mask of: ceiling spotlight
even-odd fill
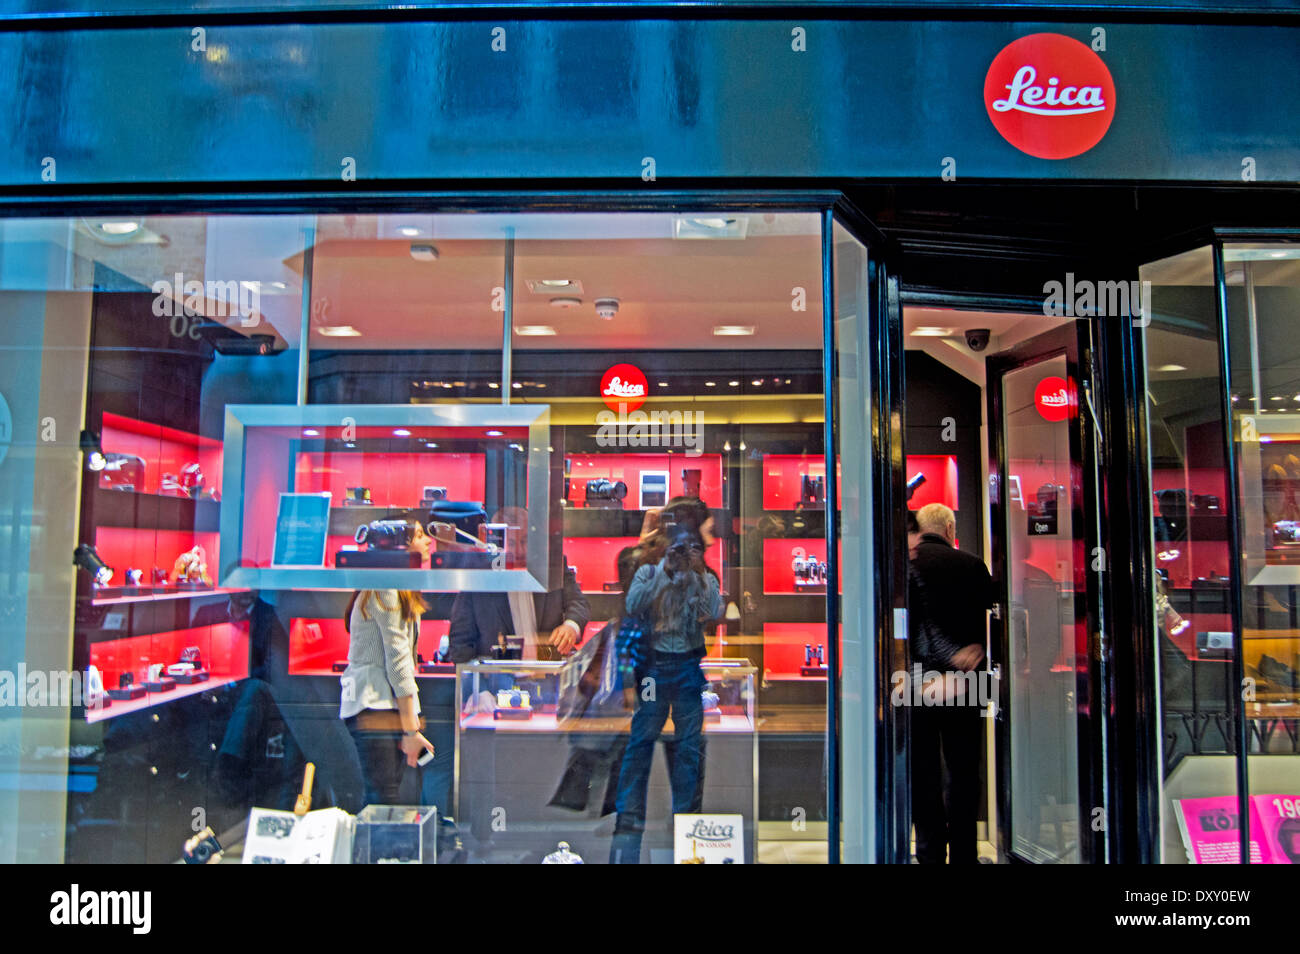
[[[715,387],[716,383],[712,381],[706,381],[705,384],[706,387]]]
[[[487,386],[491,389],[499,389],[500,386],[498,382],[489,382]]]
[[[422,235],[422,231],[420,228],[412,226],[403,226],[398,229],[400,234],[406,237],[418,237]]]
[[[763,383],[763,379],[755,379],[751,382],[753,386],[761,386]]]
[[[1155,368],[1159,372],[1177,372],[1186,371],[1187,367],[1177,364],[1166,364]]]
[[[499,437],[503,436],[503,432],[499,430],[489,430],[485,432],[487,437]]]
[[[409,437],[411,434],[411,430],[404,428],[398,428],[393,431],[394,436],[403,437]]]
[[[954,329],[946,327],[925,326],[921,326],[910,332],[910,336],[923,337],[946,337],[951,336],[955,333]]]
[[[583,291],[582,281],[571,279],[557,278],[555,279],[526,279],[525,284],[533,294],[553,295],[559,293],[566,293],[580,297]]]
[[[521,389],[523,386],[522,382],[516,381],[512,383],[512,388],[517,389]]]
[[[316,429],[312,428],[308,428],[303,431],[303,435],[309,437],[314,437],[319,436],[320,432]]]
[[[85,462],[88,469],[94,472],[103,471],[107,464],[107,460],[103,452],[98,436],[88,430],[83,430],[80,434],[79,442],[81,451],[86,455]]]
[[[552,307],[563,308],[572,308],[580,306],[582,302],[581,298],[569,297],[557,297],[550,299],[549,303]]]
[[[741,216],[707,215],[705,216],[679,216],[674,219],[674,238],[681,239],[744,239],[747,233],[748,218]]]
[[[749,325],[720,325],[713,327],[712,332],[713,336],[752,336],[755,332],[755,326]]]
[[[321,335],[327,337],[358,337],[362,335],[355,327],[348,325],[342,325],[340,326],[324,326],[318,329]]]
[[[436,261],[439,257],[439,253],[434,245],[422,243],[412,243],[410,246],[410,253],[412,258],[418,261]]]
[[[658,381],[658,387],[669,387],[668,382],[664,381],[660,381],[659,383]]]
[[[81,543],[74,552],[74,565],[79,568],[90,573],[95,584],[101,586],[106,585],[112,578],[114,571],[100,557],[92,544]]]
[[[430,441],[426,441],[425,446],[429,449],[435,449],[439,446],[436,442]]]
[[[737,380],[732,380],[728,382],[730,387],[738,387],[741,383]]]
[[[555,327],[547,325],[524,325],[515,327],[515,333],[521,336],[555,336],[556,332]]]

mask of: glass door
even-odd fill
[[[991,625],[990,659],[1000,698],[995,714],[999,853],[1004,859],[1038,863],[1075,863],[1100,860],[1101,800],[1093,795],[1094,722],[1100,683],[1091,660],[1101,657],[1089,611],[1089,588],[1098,578],[1100,548],[1093,548],[1097,502],[1088,396],[1089,380],[1079,356],[1087,324],[1075,322],[1033,338],[988,360],[991,532],[994,579],[998,601]]]

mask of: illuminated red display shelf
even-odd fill
[[[828,653],[826,624],[814,622],[800,623],[770,623],[763,624],[763,681],[817,682],[827,680],[825,675],[802,676],[801,671],[804,665],[805,646],[811,646],[814,656],[819,645],[823,647],[824,655]]]
[[[646,472],[667,472],[666,498],[688,495],[683,471],[699,471],[698,497],[711,508],[722,507],[722,463],[720,455],[687,456],[681,453],[629,454],[574,454],[567,457],[569,472],[568,506],[577,509],[585,508],[587,481],[601,478],[612,481],[624,481],[628,492],[623,501],[623,510],[641,510],[642,475]]]
[[[797,582],[795,563],[797,557],[796,550],[802,551],[801,560],[825,565],[827,549],[824,538],[765,538],[763,542],[763,591],[765,595],[824,595],[826,591],[825,583],[817,584],[815,574],[810,574],[805,570],[806,583]],[[840,567],[844,567],[841,552]]]
[[[198,647],[204,666],[210,675],[208,680],[187,685],[179,683],[167,692],[149,692],[135,700],[112,699],[102,708],[86,708],[87,722],[101,721],[201,693],[248,677],[248,624],[227,622],[184,629],[98,641],[91,644],[89,663],[100,671],[106,690],[118,687],[121,673],[132,672],[136,684],[143,685],[148,666],[157,663],[168,665],[178,661],[183,650],[189,647]]]
[[[196,588],[176,586],[173,582],[175,559],[198,543],[205,549],[210,580],[215,574],[219,558],[219,482],[222,472],[222,441],[109,412],[103,413],[100,446],[105,454],[131,455],[143,461],[143,473],[130,472],[129,490],[120,488],[129,475],[121,471],[101,471],[93,491],[93,543],[100,558],[115,571],[109,587],[97,588],[91,602],[98,605],[198,597],[233,592],[211,586]],[[177,489],[162,491],[163,475],[178,477],[189,464],[198,464],[203,476],[202,496],[195,498]],[[143,576],[139,588],[126,586],[127,569],[141,569]],[[167,574],[168,584],[154,585],[152,579],[154,567]]]
[[[575,567],[579,584],[583,592],[588,594],[608,592],[603,586],[607,583],[614,584],[618,582],[616,565],[618,553],[624,548],[635,546],[639,537],[566,537],[563,542],[564,555],[569,566]],[[722,547],[716,544],[705,551],[705,562],[723,579]]]

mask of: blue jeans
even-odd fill
[[[697,812],[702,755],[703,712],[701,694],[707,684],[699,665],[700,654],[657,653],[651,668],[636,675],[638,707],[631,724],[630,737],[621,767],[616,804],[618,816],[611,848],[611,863],[639,863],[645,819],[648,785],[655,745],[670,714],[674,723],[675,756],[671,762],[672,814]],[[653,680],[653,696],[647,700],[647,678]]]

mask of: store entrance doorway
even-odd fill
[[[1100,597],[1094,549],[1097,502],[1089,392],[1087,323],[1027,313],[904,308],[907,353],[905,452],[910,510],[934,521],[933,503],[950,507],[955,521],[954,547],[980,558],[991,572],[992,588],[983,662],[966,674],[968,658],[951,663],[945,678],[961,687],[955,704],[980,708],[979,731],[951,736],[978,745],[978,786],[953,774],[973,771],[970,753],[944,750],[957,742],[935,738],[929,712],[910,713],[909,780],[914,837],[931,844],[935,805],[942,804],[949,822],[962,817],[962,799],[978,798],[976,835],[981,862],[1069,863],[1093,860],[1100,832],[1093,831],[1093,793],[1094,726],[1099,680],[1093,670],[1094,615]],[[927,787],[942,779],[942,802]],[[909,601],[909,616],[928,612]],[[910,629],[916,642],[919,616]]]

